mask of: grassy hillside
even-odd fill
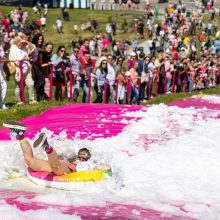
[[[104,31],[105,25],[111,18],[116,21],[119,28],[121,28],[122,23],[127,20],[128,24],[132,20],[134,16],[142,17],[142,12],[130,11],[95,11],[79,9],[69,9],[70,17],[70,22],[63,22],[64,28],[64,34],[58,34],[52,27],[58,17],[61,17],[61,9],[49,9],[49,13],[47,19],[47,31],[44,33],[46,41],[52,41],[56,47],[61,44],[65,45],[69,48],[72,40],[78,40],[79,36],[83,38],[87,38],[93,36],[93,33],[89,32],[82,32],[81,30],[76,34],[73,29],[73,25],[77,25],[79,27],[89,19],[93,19],[95,18],[98,22],[100,27],[99,30],[102,34]],[[0,126],[2,125],[2,121],[11,119],[15,120],[19,120],[27,116],[39,114],[44,111],[52,107],[60,105],[64,105],[69,103],[69,101],[61,102],[51,101],[53,102],[42,103],[31,105],[27,104],[20,106],[15,105],[14,90],[14,82],[12,78],[8,83],[7,104],[9,104],[9,110],[0,110]],[[147,102],[146,104],[151,104],[166,103],[178,100],[198,94],[198,92],[194,92],[190,94],[188,93],[169,94],[167,95],[161,95]],[[114,38],[121,39],[131,40],[133,36],[131,31],[127,33],[117,34]],[[202,91],[206,94],[216,94],[220,93],[220,85],[213,89]],[[3,14],[7,14],[14,8],[12,7],[5,6],[0,8]],[[30,19],[35,19],[36,17],[33,12],[32,8],[25,8],[29,11]],[[79,103],[81,100],[79,98]]]
[[[89,19],[90,20],[96,19],[99,25],[97,32],[101,34],[105,34],[105,24],[112,19],[117,22],[117,28],[121,29],[124,22],[131,23],[134,17],[142,17],[143,12],[137,11],[106,11],[83,9],[70,9],[68,10],[70,17],[70,21],[63,21],[63,27],[64,34],[58,34],[56,30],[55,31],[53,27],[58,17],[62,18],[61,9],[55,9],[49,9],[47,17],[47,30],[44,34],[46,41],[52,41],[55,45],[55,50],[58,45],[64,44],[68,48],[70,48],[71,42],[73,40],[78,40],[80,36],[83,39],[93,37],[94,33],[87,31],[83,32],[81,29],[81,25],[86,23]],[[121,39],[132,40],[133,36],[132,31],[131,33],[132,28],[130,27],[126,33],[118,33],[115,37],[115,39]],[[1,12],[6,15],[14,8],[7,6],[2,6],[0,9]],[[36,15],[33,13],[33,9],[31,8],[24,7],[24,9],[27,9],[29,14],[29,20],[36,19]],[[75,32],[73,28],[74,24],[78,26],[78,32]]]

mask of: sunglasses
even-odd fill
[[[102,62],[102,64],[108,64],[106,62]]]
[[[80,161],[86,161],[90,158],[87,154],[81,153],[83,154],[79,154],[78,157]]]
[[[66,50],[60,50],[60,52],[66,52]]]
[[[83,156],[80,156],[78,157],[80,161],[87,161],[88,159]]]
[[[74,52],[78,53],[80,51],[78,50],[74,50]]]

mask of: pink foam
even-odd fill
[[[198,109],[202,109],[202,108],[206,107],[207,109],[218,110],[220,109],[220,104],[215,103],[211,103],[204,99],[200,98],[188,98],[186,99],[174,102],[169,103],[168,106],[177,106],[183,108],[193,107]]]
[[[119,220],[128,219],[133,219],[140,220],[144,219],[159,220],[193,220],[192,218],[173,215],[162,213],[158,211],[150,209],[143,208],[136,205],[111,203],[106,203],[104,207],[96,206],[79,206],[81,207],[74,206],[58,205],[41,203],[39,202],[34,202],[30,200],[36,196],[36,193],[24,192],[25,191],[0,190],[0,198],[4,198],[6,203],[9,205],[15,206],[19,209],[23,211],[32,210],[37,210],[42,209],[55,208],[59,210],[64,214],[71,215],[75,214],[79,216],[83,219],[101,220],[102,219],[121,219]],[[28,200],[26,203],[23,198],[21,202],[18,197],[22,197]],[[179,210],[180,210],[184,213],[180,206]],[[112,214],[106,214],[110,212]]]
[[[68,105],[52,108],[46,111],[39,115],[26,118],[20,121],[28,126],[26,134],[27,137],[32,139],[38,131],[39,132],[44,127],[54,132],[55,135],[57,135],[63,130],[65,130],[69,139],[71,139],[78,132],[80,132],[79,138],[85,139],[83,138],[94,139],[100,137],[105,137],[103,138],[114,136],[122,132],[122,131],[127,124],[121,122],[122,118],[128,121],[135,118],[122,115],[126,112],[141,110],[142,106],[116,105],[104,105],[92,104],[88,105],[82,104],[71,104],[73,105]],[[0,129],[0,140],[9,140],[10,138],[8,129],[2,128],[4,129]]]

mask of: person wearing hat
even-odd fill
[[[130,59],[128,61],[128,70],[129,70],[133,67],[134,63],[137,59],[137,55],[134,51],[130,53]]]

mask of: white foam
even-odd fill
[[[183,109],[176,107],[169,107],[162,104],[150,107],[147,111],[137,111],[125,114],[139,118],[143,118],[138,121],[134,121],[125,128],[123,132],[116,137],[103,139],[101,137],[93,141],[87,140],[79,140],[76,135],[75,140],[70,140],[66,139],[65,132],[61,131],[60,136],[53,138],[49,137],[49,143],[54,146],[58,153],[66,155],[73,151],[77,152],[82,147],[88,147],[92,152],[93,160],[111,165],[114,173],[112,180],[107,184],[97,184],[90,188],[82,188],[80,192],[67,192],[56,190],[50,190],[45,194],[40,194],[31,201],[44,202],[50,204],[64,204],[89,205],[104,206],[107,201],[118,203],[129,203],[166,212],[171,214],[186,215],[202,219],[219,219],[220,207],[220,150],[219,146],[220,138],[220,120],[211,119],[212,113],[210,109],[208,115],[206,109],[201,110],[192,108],[187,108]],[[0,180],[7,179],[9,175],[24,176],[25,170],[19,145],[16,141],[1,141],[0,146]],[[38,150],[35,155],[41,158],[46,158],[46,154]],[[220,113],[220,111],[214,110],[214,114]],[[139,211],[133,210],[137,215],[139,215]],[[14,208],[11,208],[12,213],[16,212]],[[46,131],[49,135],[52,132]],[[183,207],[187,212],[182,211]],[[203,119],[205,114],[206,120]]]

